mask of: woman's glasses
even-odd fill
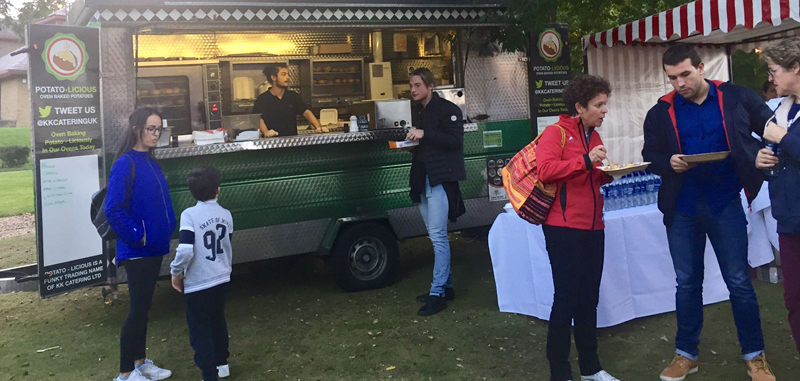
[[[152,135],[161,135],[164,129],[163,127],[149,126],[144,128],[145,131]]]

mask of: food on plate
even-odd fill
[[[63,71],[69,72],[76,69],[77,65],[77,57],[73,53],[68,50],[64,50],[56,53],[53,57],[53,64]]]
[[[336,84],[340,84],[342,83],[342,79],[335,79],[334,82]]]
[[[158,96],[162,94],[162,91],[158,90],[152,90],[151,93],[151,95],[156,96]]]

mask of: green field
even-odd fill
[[[0,128],[0,147],[13,146],[24,146],[31,147],[31,128]]]
[[[412,380],[531,380],[540,381],[550,379],[545,352],[547,322],[525,316],[499,313],[492,267],[485,238],[472,241],[453,234],[453,274],[458,297],[441,313],[425,319],[416,315],[415,296],[429,289],[433,258],[430,241],[424,238],[405,241],[401,247],[401,269],[397,283],[384,289],[355,293],[341,292],[321,258],[293,257],[236,267],[234,271],[250,270],[249,274],[235,274],[228,293],[227,318],[231,343],[231,380]],[[0,295],[3,338],[0,342],[0,375],[2,380],[111,380],[118,373],[119,331],[128,308],[128,291],[121,285],[119,301],[105,306],[99,288],[86,289],[41,301],[34,292]],[[671,313],[636,320],[611,328],[598,330],[600,357],[607,371],[625,381],[655,380],[671,359],[674,348],[675,315]],[[148,357],[174,372],[171,380],[199,380],[202,376],[193,363],[181,296],[164,280],[156,288],[147,339]],[[706,325],[702,335],[699,372],[686,381],[749,381],[741,356],[729,302],[704,307]],[[767,356],[779,380],[797,380],[800,359],[791,339],[781,286],[756,282],[767,346]],[[36,350],[58,347],[40,354]],[[577,359],[572,362],[577,377]]]
[[[0,172],[0,217],[17,215],[25,213],[34,213],[34,202],[33,173],[30,169],[27,170],[23,170]]]

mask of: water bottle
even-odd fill
[[[655,203],[657,198],[657,193],[655,193],[655,174],[648,173],[646,177],[646,192],[647,198],[646,205],[649,205]]]
[[[771,168],[764,169],[765,174],[770,177],[777,176],[781,172],[783,164],[779,158],[779,162]],[[779,144],[767,141],[765,142],[765,148],[771,150],[776,157],[780,158],[781,151],[779,145]]]
[[[635,181],[635,186],[634,191],[636,194],[634,198],[635,206],[642,206],[646,204],[646,186],[643,174],[640,172],[636,172],[634,177]]]
[[[634,206],[634,200],[633,196],[634,190],[634,185],[633,180],[629,175],[623,183],[624,195],[624,208],[630,208]]]
[[[655,199],[656,204],[658,200],[658,194],[660,189],[662,178],[661,180],[661,176],[655,175],[654,190],[656,196]]]
[[[600,192],[604,202],[603,207],[603,211],[605,212],[609,211],[609,187],[607,183],[606,185],[602,185],[600,188]]]

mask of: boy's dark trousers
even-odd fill
[[[225,290],[228,283],[225,283],[214,287],[184,295],[191,345],[195,352],[194,361],[201,370],[204,381],[218,381],[217,366],[226,365],[229,355],[229,342],[227,326],[224,313]]]

